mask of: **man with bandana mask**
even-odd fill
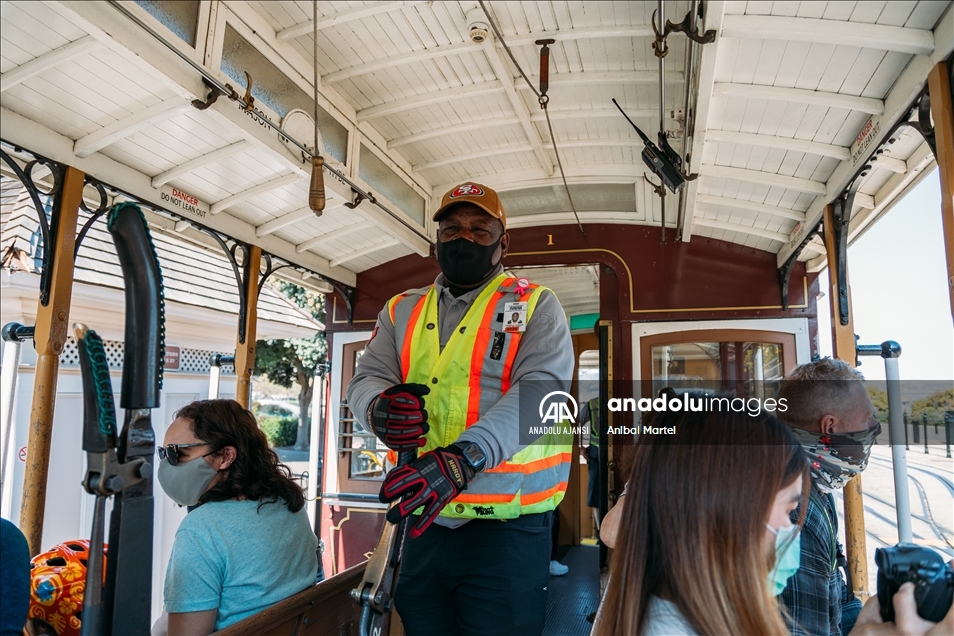
[[[832,491],[842,488],[866,467],[871,447],[881,430],[860,373],[848,364],[836,359],[824,358],[795,368],[782,382],[778,394],[779,401],[785,400],[787,410],[778,412],[779,417],[788,424],[808,455],[811,464],[812,486],[801,541],[800,567],[781,594],[781,599],[790,617],[792,634],[817,636],[840,636],[849,632],[861,607],[860,599],[855,599],[839,568],[847,569],[842,549],[837,537],[838,521]]]
[[[381,501],[404,500],[388,512],[388,520],[409,519],[394,605],[408,634],[541,634],[544,625],[550,554],[550,529],[555,507],[564,496],[572,448],[541,439],[529,445],[520,437],[518,396],[534,399],[541,386],[568,392],[574,364],[573,346],[563,308],[550,290],[504,274],[502,263],[510,244],[503,206],[493,189],[473,182],[459,185],[447,192],[432,219],[439,224],[435,254],[441,271],[431,286],[398,294],[382,310],[346,394],[353,414],[394,451],[415,451],[417,460],[388,472],[381,491]]]

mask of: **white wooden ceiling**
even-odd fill
[[[599,289],[599,273],[596,265],[585,266],[534,268],[517,268],[508,270],[508,274],[515,277],[525,277],[537,284],[547,287],[553,290],[565,312],[569,316],[592,314],[600,314]]]
[[[204,112],[190,107],[190,100],[207,96],[198,72],[117,9],[129,11],[218,80],[245,88],[220,70],[225,27],[238,32],[307,95],[312,93],[312,2],[285,0],[201,2],[196,46],[189,46],[135,2],[3,2],[0,14],[0,122],[3,140],[77,167],[162,208],[161,187],[184,190],[211,208],[203,217],[182,217],[251,243],[308,270],[353,285],[357,273],[411,253],[426,254],[433,234],[430,211],[449,186],[474,179],[519,198],[521,190],[561,184],[552,142],[540,106],[498,42],[471,43],[466,19],[476,2],[318,2],[319,105],[348,130],[347,162],[327,161],[362,187],[379,192],[358,175],[357,158],[363,145],[426,202],[424,225],[379,194],[390,214],[366,201],[349,210],[350,187],[327,175],[329,204],[321,218],[307,210],[308,166],[270,131],[223,98]],[[886,127],[907,109],[924,84],[930,68],[954,49],[952,2],[711,2],[706,2],[702,29],[716,29],[716,43],[696,47],[689,64],[694,118],[687,133],[681,109],[686,99],[687,38],[670,34],[666,71],[666,128],[677,151],[687,142],[691,171],[702,175],[686,185],[681,208],[668,196],[666,225],[680,228],[682,241],[705,235],[777,254],[781,263],[858,169],[848,152],[859,131],[873,115]],[[651,49],[654,2],[494,2],[485,3],[520,64],[536,85],[539,66],[537,39],[552,36],[549,110],[561,158],[570,184],[632,188],[633,210],[606,209],[604,196],[574,196],[583,221],[659,225],[660,205],[645,181],[639,138],[610,102],[614,97],[652,138],[659,129],[658,62]],[[867,174],[856,204],[852,231],[857,235],[934,162],[920,138],[904,132]],[[511,215],[514,227],[575,222],[558,189],[545,209]],[[199,237],[188,221],[154,218],[159,230]],[[690,9],[688,1],[666,0],[666,17],[678,23]],[[817,269],[824,264],[820,246],[810,244],[801,256]],[[256,106],[277,123],[281,117],[259,100]]]

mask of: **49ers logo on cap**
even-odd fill
[[[451,198],[455,198],[461,196],[484,196],[484,191],[479,186],[472,184],[463,184],[456,188],[449,196]]]

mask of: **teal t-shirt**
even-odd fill
[[[167,570],[164,588],[164,605],[167,613],[182,613],[219,609],[214,630],[220,630],[267,607],[299,592],[316,583],[318,540],[310,526],[308,517],[304,508],[293,514],[282,501],[259,506],[259,501],[232,500],[207,503],[189,513],[178,528]]]

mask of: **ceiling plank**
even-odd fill
[[[510,154],[520,152],[532,152],[536,149],[530,144],[525,144],[521,145],[504,146],[463,154],[455,154],[438,159],[421,163],[413,166],[415,172],[426,170],[461,162],[467,162],[472,160],[505,154]]]
[[[237,193],[210,205],[210,213],[214,215],[236,204],[275,189],[294,183],[301,181],[302,177],[297,172],[284,176]]]
[[[99,150],[112,144],[156,123],[172,118],[190,108],[190,104],[179,97],[173,97],[119,120],[77,140],[74,145],[74,154],[79,157],[84,158]]]
[[[903,174],[907,172],[908,168],[907,163],[903,160],[882,154],[877,156],[877,157],[873,162],[873,166],[884,168],[892,172],[899,174]]]
[[[491,81],[477,84],[467,85],[436,91],[388,102],[357,111],[357,121],[361,122],[437,103],[499,92],[506,89],[501,81]]]
[[[514,144],[516,145],[501,146],[465,154],[456,154],[412,166],[415,171],[425,170],[455,163],[505,154],[520,152],[530,152],[534,150],[533,145],[523,144]],[[560,149],[573,148],[616,147],[644,147],[644,142],[637,137],[626,139],[578,139],[561,141],[557,144]],[[543,144],[544,148],[552,151],[554,148],[552,143],[548,142]]]
[[[630,184],[644,180],[642,175],[635,175],[633,165],[614,162],[593,162],[576,165],[564,165],[568,184]],[[516,170],[508,170],[501,172],[490,172],[476,171],[468,177],[485,184],[500,192],[536,187],[557,185],[562,188],[563,183],[559,174],[546,176],[539,167]],[[436,184],[433,189],[432,205],[439,205],[443,194],[460,183],[459,181]]]
[[[696,216],[693,221],[695,226],[702,226],[747,234],[764,238],[784,243],[788,242],[789,238],[786,234],[729,222],[722,221]]]
[[[740,168],[702,164],[700,172],[703,177],[712,178],[733,179],[746,182],[765,184],[817,195],[826,195],[826,189],[825,184],[818,181]]]
[[[492,38],[488,38],[482,46],[487,58],[493,69],[496,76],[502,83],[517,117],[546,175],[549,176],[553,174],[553,165],[548,154],[544,148],[542,139],[532,121],[525,103],[516,91],[511,73],[493,42]]]
[[[767,135],[717,130],[709,130],[706,134],[706,141],[712,141],[725,142],[784,149],[811,154],[830,157],[840,160],[846,160],[851,156],[848,148],[813,141]]]
[[[328,85],[343,81],[352,77],[366,74],[393,67],[402,66],[429,59],[478,52],[482,45],[468,42],[440,46],[433,48],[390,57],[372,62],[351,67],[321,76],[320,81],[321,85]]]
[[[91,36],[86,36],[43,54],[0,75],[0,92],[4,92],[32,77],[83,54],[102,47],[101,43]]]
[[[848,21],[760,15],[727,15],[723,23],[722,36],[727,37],[793,41],[842,45],[913,54],[931,54],[934,50],[934,34],[929,30]]]
[[[859,192],[855,194],[853,204],[861,208],[864,209],[872,210],[876,208],[876,203],[873,195],[872,195]]]
[[[622,121],[622,116],[618,109],[583,109],[579,108],[571,109],[558,109],[548,108],[551,121],[579,119],[602,118],[620,118]],[[658,117],[658,109],[630,109],[623,107],[627,114],[632,119],[647,118],[653,118]],[[534,122],[546,122],[546,114],[542,112],[531,114],[530,120]]]
[[[498,127],[517,124],[521,123],[518,117],[511,118],[496,118],[449,125],[445,127],[441,127],[419,133],[409,135],[389,141],[387,145],[389,149],[403,146],[435,138],[442,137],[467,131],[484,129],[490,126]]]
[[[498,80],[451,88],[442,88],[426,93],[377,105],[357,112],[358,121],[366,121],[370,119],[445,101],[503,91],[505,86]],[[551,76],[551,87],[619,83],[657,83],[658,73],[637,71],[620,73],[575,73]],[[531,90],[527,84],[518,77],[510,80],[518,90]],[[682,73],[672,76],[671,83],[682,83]]]
[[[347,262],[374,252],[400,244],[399,239],[391,239],[361,249],[350,252],[340,257],[335,258],[330,261],[330,266],[335,267]]]
[[[304,208],[278,217],[262,224],[256,227],[256,237],[260,238],[268,235],[288,226],[311,217],[315,213],[309,208]]]
[[[477,51],[487,44],[475,44],[468,41],[435,47],[433,48],[390,57],[336,71],[322,76],[320,80],[322,84],[332,84],[357,76],[425,60]],[[534,34],[517,36],[506,36],[508,45],[512,47],[530,45],[539,39],[553,39],[559,41],[585,39],[601,39],[617,37],[653,37],[651,26],[637,26],[607,27],[586,27],[549,32],[538,32]]]
[[[885,111],[883,101],[878,99],[842,94],[795,88],[747,84],[725,83],[715,83],[713,87],[713,95],[722,97],[731,96],[819,105],[858,111],[881,116]]]
[[[685,133],[691,135],[685,158],[687,173],[693,173],[701,163],[706,138],[711,100],[711,92],[714,85],[717,55],[721,37],[718,35],[713,43],[701,46],[696,94],[695,115],[691,129]],[[688,181],[681,199],[677,224],[681,241],[687,242],[691,240],[696,197],[698,193],[699,179]],[[715,30],[717,34],[721,32],[725,14],[725,2],[718,0],[706,2],[703,30]]]
[[[794,220],[801,222],[805,220],[805,213],[797,211],[768,205],[751,201],[728,198],[703,194],[697,194],[695,199],[698,204],[702,204],[706,206],[722,206],[737,209],[743,209]]]
[[[348,22],[401,9],[407,7],[419,4],[423,4],[424,0],[418,1],[404,1],[382,2],[319,18],[317,28],[320,30]],[[276,39],[282,43],[312,33],[314,28],[314,20],[309,20],[284,29],[276,33]]]
[[[313,238],[301,243],[296,246],[296,252],[301,253],[310,250],[317,246],[340,238],[355,231],[368,229],[370,227],[368,223],[361,222],[357,224],[344,227]]]
[[[659,76],[658,71],[633,70],[635,71],[604,72],[550,73],[549,78],[549,85],[550,91],[556,87],[598,84],[648,84],[657,85]],[[667,84],[679,85],[684,82],[684,74],[680,71],[673,71],[666,74]],[[518,80],[523,79],[518,76],[513,79],[517,84],[518,90],[532,90],[526,83]],[[535,86],[539,85],[539,78],[531,74],[530,79]]]
[[[157,188],[166,183],[178,177],[192,172],[202,167],[218,161],[251,147],[247,141],[242,140],[227,146],[216,150],[199,157],[186,162],[159,174],[152,178],[152,186]]]

